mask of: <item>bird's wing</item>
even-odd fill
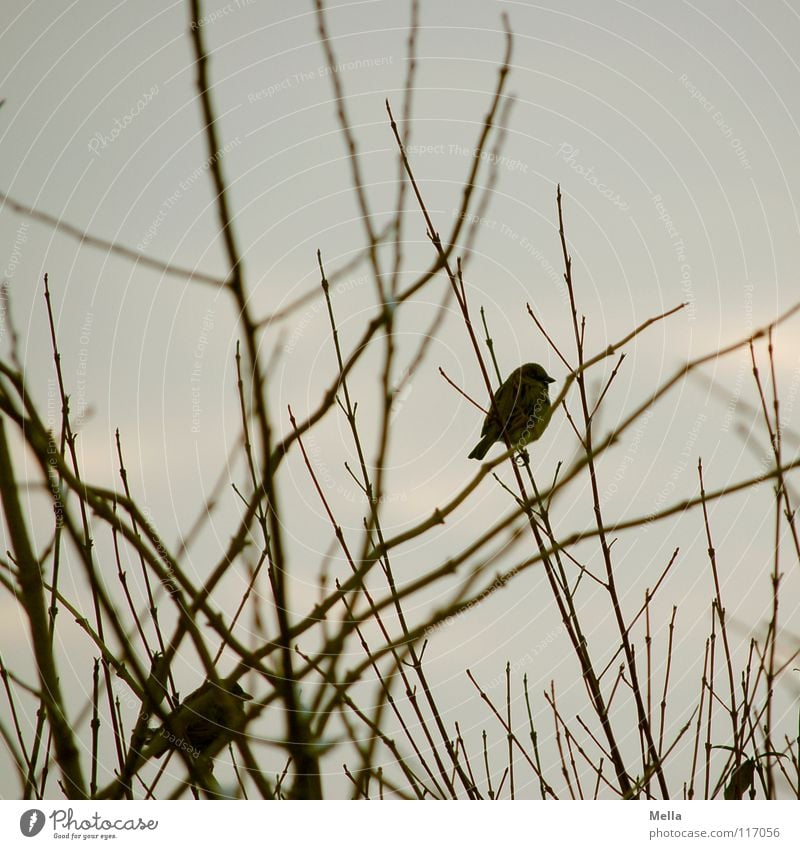
[[[512,410],[517,396],[520,390],[518,375],[512,375],[501,385],[494,395],[494,402],[487,415],[480,435],[486,436],[491,429],[498,436],[502,433]]]
[[[219,722],[217,717],[213,716],[196,716],[187,722],[186,729],[186,735],[187,741],[197,749],[203,750],[215,742],[215,740],[228,730]]]

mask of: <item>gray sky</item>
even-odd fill
[[[569,311],[563,297],[554,193],[560,181],[589,353],[599,351],[636,324],[685,300],[686,310],[636,340],[607,400],[603,433],[687,359],[741,338],[797,299],[800,15],[788,2],[445,2],[422,0],[411,159],[437,228],[450,230],[503,51],[501,13],[508,13],[515,36],[509,91],[514,97],[497,183],[466,277],[473,310],[485,305],[503,372],[535,359],[561,382],[566,374],[524,311],[529,301],[554,338],[571,352]],[[225,271],[196,93],[186,4],[77,2],[66,4],[4,0],[0,34],[0,191],[77,227],[176,264],[220,275]],[[52,366],[40,280],[49,272],[66,379],[79,415],[82,474],[96,482],[116,485],[115,427],[122,433],[132,487],[169,541],[188,528],[239,433],[234,366],[235,316],[213,288],[158,275],[6,210],[0,214],[0,254],[31,390],[46,410]],[[363,235],[327,68],[309,3],[204,3],[213,90],[237,231],[256,314],[265,315],[318,286],[317,248],[331,273],[362,248]],[[482,726],[496,732],[462,670],[491,682],[509,661],[531,677],[542,724],[549,722],[540,693],[555,678],[567,713],[584,705],[574,663],[542,574],[532,572],[432,638],[428,661],[451,722],[459,718],[477,752]],[[610,520],[644,514],[697,491],[696,458],[702,453],[709,490],[761,470],[763,428],[747,446],[735,429],[742,407],[731,417],[700,383],[685,383],[600,464],[604,507]],[[453,312],[398,407],[388,475],[387,533],[409,527],[458,490],[476,470],[466,456],[479,435],[480,416],[439,377],[438,366],[480,401],[485,393],[463,326]],[[406,68],[408,5],[378,0],[332,4],[328,19],[377,226],[392,216],[398,168],[383,99],[400,112]],[[615,551],[627,614],[635,611],[677,545],[682,553],[650,616],[663,645],[672,605],[677,604],[675,691],[698,692],[712,589],[699,513],[618,541]],[[759,632],[768,615],[772,496],[768,487],[714,508],[715,540],[738,647]],[[288,431],[287,403],[300,419],[336,374],[326,315],[315,301],[264,336],[264,355],[273,354],[269,400],[278,432]],[[302,462],[290,457],[281,474],[298,615],[316,598],[316,575],[331,532]],[[463,547],[476,529],[509,510],[508,496],[487,480],[451,523],[398,554],[395,569],[411,579]],[[342,465],[353,454],[343,418],[332,415],[309,437],[318,470],[337,497],[338,517],[356,537],[365,508]],[[346,351],[374,312],[374,291],[363,267],[346,276],[334,302]],[[777,334],[776,363],[786,423],[799,430],[800,346],[795,324]],[[416,298],[399,321],[400,364],[406,364],[445,290],[443,278]],[[531,452],[541,480],[576,453],[575,437],[561,415]],[[226,542],[239,508],[231,495],[192,556],[192,566],[202,575]],[[737,354],[706,369],[733,396],[756,403],[748,361]],[[423,222],[413,207],[406,218],[406,283],[432,260]],[[584,482],[553,508],[563,533],[592,525]],[[378,377],[366,361],[351,378],[368,438]],[[11,657],[23,639],[18,607],[0,596],[0,651]],[[588,592],[584,602],[598,654],[614,628],[603,599]],[[783,608],[787,648],[800,632],[799,610],[789,602]],[[82,638],[65,626],[62,651],[88,652]],[[786,599],[798,598],[797,566],[787,558]],[[786,711],[797,686],[786,683],[779,698]],[[17,471],[34,475],[22,451]],[[676,709],[672,732],[688,718]],[[76,681],[89,681],[75,661]],[[0,777],[0,794],[14,791]]]

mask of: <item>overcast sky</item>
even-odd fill
[[[572,330],[562,284],[554,191],[560,182],[589,354],[597,352],[650,316],[686,301],[685,310],[636,340],[607,400],[599,429],[603,433],[686,360],[744,336],[798,299],[800,15],[792,2],[557,0],[536,2],[422,2],[410,156],[437,228],[451,228],[503,52],[502,13],[508,14],[515,37],[508,91],[513,97],[495,192],[482,220],[466,278],[473,310],[485,305],[502,371],[537,360],[561,383],[566,373],[525,313],[529,301],[555,338],[568,349]],[[225,274],[195,83],[187,3],[77,1],[71,4],[4,0],[0,36],[0,190],[20,202],[99,237],[208,274]],[[114,428],[122,432],[133,490],[169,541],[189,526],[239,434],[234,365],[235,315],[213,287],[165,276],[89,246],[5,208],[0,209],[0,257],[30,389],[46,411],[52,368],[41,277],[49,272],[68,391],[72,392],[84,477],[117,486]],[[378,227],[393,216],[398,164],[383,100],[400,112],[407,61],[408,4],[382,0],[331,4],[328,19],[339,67],[331,70],[319,42],[311,3],[205,2],[205,32],[226,177],[255,314],[265,316],[318,285],[317,249],[331,273],[363,248],[363,233],[335,111],[331,74],[343,84]],[[645,514],[697,492],[696,457],[703,455],[708,490],[760,472],[764,429],[745,440],[735,426],[752,424],[742,402],[756,403],[747,359],[737,354],[705,370],[725,390],[719,400],[700,382],[686,382],[600,463],[604,508],[610,520]],[[530,676],[540,710],[551,678],[564,690],[565,710],[585,708],[576,668],[543,577],[532,572],[432,638],[428,656],[451,722],[459,717],[477,751],[480,728],[491,724],[462,671],[467,667],[489,682],[511,661]],[[462,323],[453,312],[398,405],[388,476],[387,533],[409,527],[463,486],[477,467],[466,458],[480,431],[480,414],[441,380],[439,366],[480,401],[486,395]],[[699,514],[618,541],[615,551],[628,615],[635,611],[677,545],[682,557],[653,609],[653,627],[663,643],[673,603],[678,605],[675,687],[698,692],[712,589]],[[768,487],[713,508],[718,553],[738,648],[761,631],[768,616],[772,496]],[[273,356],[268,399],[278,433],[288,432],[287,403],[300,419],[336,374],[326,315],[317,300],[265,334],[263,356]],[[302,463],[290,457],[281,473],[298,616],[316,597],[315,577],[332,535]],[[488,479],[455,520],[397,557],[396,568],[409,577],[431,568],[510,507],[508,496]],[[343,418],[332,415],[309,437],[317,467],[338,497],[339,520],[356,536],[365,508],[342,463],[352,452]],[[374,290],[363,266],[345,276],[334,300],[346,351],[374,312]],[[776,361],[785,421],[800,430],[800,338],[796,323],[777,334]],[[444,278],[424,291],[400,318],[398,380],[445,290]],[[537,475],[550,480],[557,462],[575,457],[576,439],[561,415],[532,451]],[[232,494],[192,558],[201,575],[226,543],[238,509]],[[412,207],[406,218],[406,283],[432,260],[423,220]],[[557,528],[564,533],[592,525],[584,486],[553,507]],[[368,436],[378,379],[371,359],[354,371],[352,383]],[[17,604],[1,596],[0,650],[7,658],[25,638]],[[786,561],[785,646],[800,632],[797,564]],[[599,647],[614,629],[600,594],[584,599],[587,613]],[[84,639],[66,630],[61,649],[87,652]],[[781,692],[783,722],[797,690],[787,680]],[[7,770],[0,770],[0,794],[14,792]],[[34,476],[20,451],[17,471]],[[688,718],[677,713],[673,732]]]

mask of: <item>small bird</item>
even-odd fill
[[[548,384],[555,382],[540,364],[527,363],[514,370],[496,392],[481,431],[481,439],[469,455],[470,459],[482,460],[494,442],[504,442],[504,435],[512,447],[519,450],[540,437],[549,421],[548,411],[550,406]]]
[[[160,757],[170,749],[180,749],[195,757],[205,754],[218,741],[230,739],[242,728],[245,717],[244,703],[253,698],[236,682],[225,689],[208,679],[203,685],[194,691],[175,709],[161,728],[156,732],[145,752],[146,757]]]

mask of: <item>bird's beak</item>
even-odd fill
[[[545,379],[548,384],[556,382],[554,378],[549,377],[545,378]]]
[[[244,691],[238,696],[238,697],[244,701],[250,700],[254,699],[252,695]]]

